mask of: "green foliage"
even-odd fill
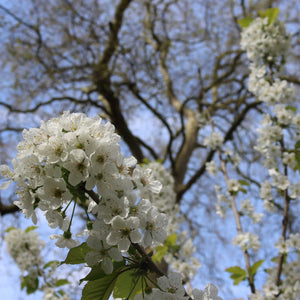
[[[166,245],[170,247],[170,246],[174,246],[176,243],[177,239],[177,235],[178,234],[174,233],[170,235],[166,238],[165,243]]]
[[[6,232],[10,232],[12,230],[18,229],[17,228],[12,226],[12,227],[7,228],[5,231]]]
[[[299,149],[300,147],[300,140],[295,143],[295,148]]]
[[[87,245],[86,243],[82,243],[82,244],[78,246],[71,249],[70,250],[64,262],[62,263],[71,264],[78,264],[85,263],[85,257],[87,253],[91,250]]]
[[[271,25],[277,18],[280,10],[276,7],[272,8],[271,8],[264,11],[260,11],[258,12],[261,18],[268,18],[268,25]],[[251,24],[254,19],[250,17],[246,17],[242,19],[240,19],[238,20],[238,24],[243,28],[247,28]]]
[[[60,279],[55,282],[55,286],[58,287],[63,285],[70,284],[70,282],[68,280],[64,279]]]
[[[131,269],[119,275],[116,281],[116,282],[113,293],[114,298],[119,298],[133,300],[136,294],[141,293],[142,287],[142,277],[137,274],[136,270],[132,269]]]
[[[259,267],[263,264],[264,260],[260,260],[256,262],[251,266],[250,265],[249,272],[249,276],[255,276],[255,274],[256,274]]]
[[[297,108],[293,106],[291,106],[289,105],[284,108],[287,110],[289,110],[295,113],[297,112]]]
[[[157,246],[156,249],[156,253],[152,256],[152,260],[155,262],[161,262],[161,261],[168,250],[168,246],[164,246],[166,245],[162,246]]]
[[[267,17],[268,19],[268,25],[271,25],[277,18],[280,10],[276,7],[272,8],[270,8],[264,11],[259,11],[259,13],[260,17],[264,18]]]
[[[237,285],[242,281],[246,280],[247,276],[247,272],[243,269],[238,266],[236,266],[228,268],[224,271],[231,273],[231,274],[230,278],[234,280],[233,281],[234,285]]]
[[[80,280],[80,284],[84,281],[91,281],[99,279],[105,276],[106,276],[100,264],[97,265],[92,267],[90,273],[86,275],[87,276]],[[120,261],[122,262],[114,262],[113,265],[115,272],[122,269],[125,265],[125,261]]]
[[[161,261],[166,253],[167,252],[170,250],[171,252],[175,252],[179,250],[180,249],[180,245],[176,245],[177,238],[177,234],[176,233],[172,233],[174,234],[169,235],[164,242],[164,245],[156,247],[156,251],[154,255],[152,256],[152,260],[155,262],[161,262]]]
[[[21,283],[21,289],[24,290],[22,289],[26,288],[26,292],[27,294],[31,294],[35,292],[38,288],[39,284],[39,281],[37,277],[36,278],[32,278],[32,277],[28,275],[24,277]]]
[[[51,267],[52,264],[59,265],[60,263],[60,262],[56,260],[51,260],[53,261],[50,261],[43,266],[43,269],[45,269],[49,267]]]
[[[249,185],[248,181],[244,180],[238,180],[239,183],[244,186],[249,186]]]
[[[147,165],[151,163],[151,161],[147,158],[143,158],[142,163],[142,165]]]
[[[98,273],[98,274],[99,277],[101,272],[101,276],[100,278],[89,281],[87,283],[83,289],[82,294],[82,300],[93,300],[95,299],[108,300],[115,286],[118,276],[123,272],[123,268],[122,267],[117,270],[116,270],[111,274],[106,275],[103,271]],[[95,278],[97,274],[97,273],[93,273],[93,278]]]
[[[31,227],[27,227],[24,232],[27,233],[34,230],[38,228],[37,226],[29,226]]]
[[[248,17],[238,20],[238,24],[243,28],[247,28],[251,23],[254,19],[249,17]]]
[[[276,264],[278,264],[280,259],[280,256],[275,256],[277,257],[274,257],[270,260]],[[287,254],[284,254],[283,257],[283,263],[286,263],[287,261]]]
[[[296,142],[295,145],[295,157],[296,163],[295,170],[299,170],[300,172],[300,140]]]

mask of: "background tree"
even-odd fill
[[[229,252],[235,251],[228,243],[235,234],[231,232],[234,225],[231,220],[220,220],[215,215],[216,196],[214,190],[215,180],[206,173],[206,163],[220,157],[218,151],[207,147],[204,141],[213,128],[223,134],[223,153],[229,149],[233,154],[239,154],[242,164],[230,168],[231,176],[253,183],[246,189],[260,206],[259,187],[265,176],[259,169],[260,156],[253,149],[258,136],[252,123],[258,123],[267,108],[247,90],[249,72],[247,59],[239,44],[241,30],[237,20],[249,16],[255,17],[259,11],[274,6],[281,8],[280,18],[284,20],[292,34],[290,63],[281,77],[299,86],[299,70],[295,67],[298,63],[299,33],[297,25],[299,21],[299,7],[290,1],[145,1],[103,1],[39,1],[31,0],[22,3],[22,11],[14,1],[1,4],[1,33],[4,46],[1,50],[2,64],[2,98],[0,102],[2,114],[1,128],[2,162],[6,162],[23,128],[37,126],[39,120],[54,116],[65,110],[85,112],[90,115],[99,114],[113,123],[124,141],[124,148],[141,162],[146,158],[152,160],[160,159],[173,175],[177,200],[187,220],[184,225],[194,237],[203,269],[207,281],[224,278],[224,274],[217,270],[215,259]],[[3,195],[0,208],[2,215],[17,212],[17,208],[11,204],[16,195]],[[277,219],[269,220],[268,227],[256,228],[264,237],[266,231],[278,229],[281,225],[280,213]],[[299,223],[295,222],[298,211],[296,207],[291,213],[289,225],[291,232],[299,230]],[[208,250],[214,243],[224,243],[226,248],[214,247],[214,255]],[[272,241],[265,240],[266,245]]]

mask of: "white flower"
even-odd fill
[[[278,104],[277,106],[276,104],[273,110],[276,116],[279,123],[279,124],[286,125],[290,125],[292,122],[293,116],[293,112],[290,110],[285,108],[285,106],[281,105]]]
[[[69,183],[75,186],[81,182],[86,180],[89,174],[88,169],[90,163],[88,158],[84,151],[80,149],[75,149],[71,151],[69,155],[69,159],[64,165],[65,168],[70,171],[70,173],[68,179]]]
[[[56,163],[60,161],[66,161],[68,157],[67,145],[66,144],[63,139],[63,137],[61,133],[60,132],[59,136],[50,136],[48,141],[38,146],[38,150],[41,155],[47,156],[47,161],[50,163]]]
[[[129,217],[128,219],[124,219],[119,216],[115,216],[117,217],[114,217],[111,224],[112,226],[112,230],[108,235],[106,240],[109,245],[118,245],[119,250],[122,251],[127,251],[129,248],[131,242],[133,243],[137,243],[141,242],[142,238],[142,236],[138,229],[139,225],[139,219],[136,217]]]
[[[157,194],[161,191],[162,185],[159,181],[154,179],[153,177],[152,170],[149,168],[144,169],[137,165],[134,170],[133,172],[133,176],[132,176],[134,181],[141,193],[142,194],[149,191]]]
[[[290,197],[294,199],[299,198],[300,198],[300,183],[296,183],[292,185],[291,184],[290,191]]]
[[[260,197],[264,200],[271,201],[273,199],[271,191],[272,191],[272,186],[270,182],[268,181],[264,181],[266,182],[262,182],[260,190]]]
[[[146,218],[142,220],[143,226],[145,229],[145,233],[143,242],[146,247],[148,246],[152,246],[153,242],[155,245],[163,243],[164,241],[167,237],[167,232],[166,232],[168,221],[166,215],[159,212],[156,208],[152,207],[148,212]]]
[[[290,234],[288,239],[287,241],[289,246],[294,249],[298,251],[300,251],[300,233],[295,233],[297,234]]]
[[[64,231],[66,231],[67,230],[69,225],[69,221],[68,219],[64,219],[60,213],[56,210],[48,210],[45,215],[48,222],[48,225],[52,228],[54,228],[58,227]]]
[[[55,244],[60,248],[64,248],[66,247],[70,249],[76,247],[79,243],[78,241],[71,238],[67,238],[63,235],[54,234],[49,236],[51,237],[49,238],[54,239],[58,239]]]
[[[156,290],[155,292],[162,298],[156,298],[159,299],[174,299],[182,300],[187,299],[190,297],[185,297],[185,290],[182,284],[182,276],[178,273],[171,273],[168,277],[164,276],[160,277],[157,279],[157,283],[161,290],[161,291]],[[165,293],[170,294],[171,297],[166,298],[164,297]]]
[[[255,18],[247,28],[244,28],[241,34],[241,45],[242,49],[246,50],[248,58],[253,61],[257,65],[259,65],[261,59],[265,59],[267,55],[269,60],[276,61],[276,58],[280,58],[287,50],[289,46],[289,38],[286,32],[284,23],[275,20],[272,24],[268,24],[268,18]],[[259,73],[258,77],[263,75],[265,73],[263,71]]]
[[[282,174],[278,171],[274,169],[270,169],[269,172],[269,173],[273,180],[272,185],[282,190],[286,190],[290,185],[290,183],[287,176],[286,176]]]
[[[207,162],[206,165],[205,163],[206,169],[210,175],[215,176],[217,175],[218,171],[218,169],[214,161],[209,161],[211,162]]]
[[[12,181],[12,179],[14,175],[13,170],[12,172],[11,168],[6,165],[0,165],[0,176],[4,177],[9,180],[4,182],[0,187],[0,189],[4,189],[8,188],[8,187]]]
[[[13,229],[10,229],[4,239],[6,243],[8,252],[12,257],[18,265],[22,272],[29,271],[39,265],[43,263],[41,256],[41,251],[44,247],[45,243],[39,239],[38,234],[34,231],[23,231],[14,227]]]
[[[142,199],[135,205],[131,205],[130,208],[130,216],[134,216],[139,218],[141,220],[145,218],[147,213],[150,209],[152,207],[151,202],[147,199]]]
[[[117,197],[113,197],[109,199],[105,203],[98,205],[97,210],[97,215],[99,219],[104,220],[105,223],[110,224],[115,216],[119,216],[123,218],[127,218],[129,211],[129,205],[128,201],[126,197],[123,197],[119,199]]]
[[[259,240],[258,241],[258,236],[252,233],[248,232],[243,232],[245,233],[238,233],[238,234],[232,241],[233,245],[237,245],[241,247],[243,250],[252,249],[256,252],[260,247],[261,246]]]
[[[295,153],[291,153],[285,152],[283,154],[283,163],[290,167],[291,169],[295,169],[294,168],[296,165]]]
[[[101,264],[103,271],[107,274],[111,274],[113,270],[113,266],[112,259],[116,261],[120,261],[124,260],[120,252],[117,248],[109,246],[103,241],[98,240],[96,237],[90,236],[87,240],[87,243],[90,248],[94,249],[94,250],[87,253],[85,257],[85,260],[89,266],[92,266],[98,264],[101,260]]]
[[[223,138],[220,132],[212,132],[210,136],[205,138],[204,139],[204,145],[208,147],[208,148],[215,149],[223,144]]]
[[[14,204],[19,207],[27,218],[31,218],[33,223],[36,224],[37,222],[37,217],[34,208],[35,200],[34,195],[32,191],[28,189],[26,189],[22,191],[17,191],[18,197],[19,197],[19,201],[14,201]]]
[[[252,300],[265,300],[265,298],[260,291],[256,290],[255,294],[253,294],[249,295],[249,299]]]
[[[229,192],[236,192],[240,190],[241,186],[241,185],[238,180],[234,179],[229,179],[227,183],[227,188]]]
[[[289,251],[290,246],[288,240],[286,240],[282,237],[279,237],[279,238],[278,242],[275,243],[275,247],[279,250],[279,253],[288,253]]]
[[[46,208],[55,209],[59,208],[62,204],[67,202],[67,201],[72,199],[72,196],[68,189],[67,191],[65,180],[56,178],[51,178],[47,177],[44,181],[43,189],[39,189],[38,191],[38,195],[42,202],[46,202]]]
[[[274,284],[276,283],[270,282],[266,282],[268,283],[263,286],[263,291],[266,297],[270,297],[272,298],[277,295],[278,295],[280,290],[279,291],[279,287]]]

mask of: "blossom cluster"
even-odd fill
[[[38,208],[44,211],[50,227],[58,227],[64,231],[64,235],[54,235],[53,238],[58,238],[56,246],[72,248],[77,245],[77,241],[72,239],[71,225],[76,204],[85,207],[89,204],[88,209],[97,219],[88,231],[88,244],[93,250],[88,257],[88,262],[102,261],[107,272],[112,272],[112,264],[111,259],[121,259],[121,252],[128,250],[131,243],[139,243],[144,246],[155,246],[164,241],[167,236],[167,218],[147,199],[141,198],[149,192],[158,194],[161,189],[161,183],[153,179],[152,172],[150,168],[144,169],[137,164],[134,157],[124,157],[120,150],[120,136],[115,133],[114,126],[110,123],[103,124],[100,117],[89,118],[85,114],[64,112],[60,117],[51,119],[46,122],[41,121],[41,127],[23,131],[23,141],[19,143],[16,158],[12,162],[13,170],[3,164],[0,169],[2,176],[17,184],[19,200],[14,203],[29,217],[36,223],[37,219],[35,209]]]
[[[300,116],[290,104],[294,103],[296,99],[295,88],[284,80],[279,79],[278,73],[285,60],[284,57],[289,46],[290,39],[285,30],[284,24],[277,20],[270,22],[269,18],[258,18],[251,23],[249,27],[243,30],[241,44],[242,48],[247,51],[248,58],[252,61],[250,68],[249,90],[261,101],[265,102],[271,112],[264,115],[259,129],[256,149],[264,156],[263,166],[268,169],[270,179],[261,183],[260,196],[264,201],[263,205],[268,211],[276,211],[275,191],[284,192],[290,200],[300,197],[300,182],[293,182],[288,175],[294,172],[296,165],[295,153],[287,149],[285,145],[286,128],[289,128],[290,137],[299,137],[300,129],[299,125]],[[263,288],[263,294],[259,291],[249,296],[251,300],[272,299],[296,299],[300,296],[299,262],[287,260],[282,263],[282,276],[278,280],[278,266],[268,270],[269,276]],[[292,247],[299,257],[300,234],[292,234],[288,237],[284,232],[275,244],[280,256],[287,255]],[[285,203],[285,210],[289,209]],[[239,238],[239,243],[243,244]]]
[[[37,274],[37,267],[43,263],[43,260],[41,256],[41,251],[44,247],[45,243],[39,239],[38,235],[35,231],[31,230],[26,232],[20,229],[14,228],[10,228],[4,239],[6,243],[7,249],[8,252],[17,264],[22,273],[26,271],[29,273],[33,272]]]
[[[176,194],[174,188],[174,179],[172,175],[167,171],[161,163],[157,162],[150,162],[150,163],[142,165],[142,168],[145,173],[147,169],[151,169],[153,179],[160,182],[162,186],[159,193],[154,193],[150,190],[143,189],[142,198],[149,199],[154,206],[161,212],[165,213],[168,217],[168,234],[174,233],[179,230],[179,225],[183,219],[180,215],[180,208],[176,201]]]
[[[257,235],[250,232],[242,232],[244,233],[240,233],[235,237],[233,238],[232,243],[239,246],[244,250],[252,249],[257,252],[260,247],[261,246]]]
[[[148,300],[164,299],[185,300],[192,299],[194,300],[222,300],[222,298],[218,296],[218,291],[217,287],[212,284],[208,284],[203,291],[198,289],[192,289],[192,298],[188,296],[182,284],[182,276],[178,273],[171,273],[168,277],[164,276],[158,278],[157,281],[159,288],[153,288],[151,293],[143,295],[141,294],[135,296],[134,300],[143,300],[141,299]]]
[[[249,295],[249,300],[270,300],[277,299],[282,300],[299,299],[300,295],[300,257],[299,253],[296,260],[283,264],[282,273],[284,280],[282,280],[280,287],[275,284],[277,273],[277,267],[267,269],[268,276],[266,282],[262,288],[262,292],[258,291],[254,294]]]
[[[223,137],[220,132],[217,132],[213,131],[210,135],[204,138],[204,145],[208,147],[208,148],[215,149],[221,146],[223,142]]]
[[[141,167],[145,170],[149,167],[152,171],[152,175],[154,179],[159,181],[162,185],[160,193],[154,193],[149,190],[144,192],[143,197],[144,198],[150,199],[153,205],[158,208],[160,212],[165,213],[168,217],[168,235],[176,233],[178,237],[176,242],[176,246],[181,249],[175,253],[167,253],[164,257],[164,259],[168,264],[172,270],[179,272],[184,276],[185,281],[192,279],[195,275],[197,270],[200,266],[199,260],[194,255],[196,249],[191,238],[188,238],[188,233],[185,231],[180,231],[180,224],[183,220],[179,206],[176,202],[176,194],[174,190],[174,178],[164,167],[160,162],[150,162],[149,164],[145,164]]]
[[[47,275],[46,277],[45,269],[44,261],[41,255],[41,250],[45,247],[45,243],[40,239],[36,231],[33,230],[37,227],[29,227],[24,231],[20,229],[12,227],[7,230],[8,231],[4,239],[7,247],[7,251],[17,264],[22,273],[21,281],[24,281],[21,285],[33,287],[44,292],[43,300],[52,300],[57,299],[66,300],[70,299],[68,295],[64,293],[62,297],[58,296],[55,289],[57,280],[53,275],[57,266],[55,262],[48,264],[47,270]],[[47,282],[39,286],[38,279],[41,275],[44,281],[47,277]]]
[[[276,59],[280,58],[285,55],[289,47],[289,41],[290,39],[286,32],[285,25],[281,22],[277,20],[273,21],[271,25],[269,19],[270,18],[257,18],[252,21],[250,25],[242,31],[241,36],[241,48],[247,51],[247,55],[250,60],[257,65],[261,65],[261,62],[276,62]]]

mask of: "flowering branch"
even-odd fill
[[[231,207],[232,210],[234,215],[237,231],[239,234],[243,234],[242,223],[241,225],[240,215],[237,208],[234,195],[232,190],[228,190],[230,199]],[[247,249],[243,248],[242,250],[243,252],[247,270],[248,270],[248,280],[250,288],[252,293],[255,293],[255,288],[254,277],[249,271],[251,266],[250,261],[250,257]],[[218,151],[221,167],[222,172],[224,176],[227,187],[227,189],[230,185],[229,177],[227,172],[226,165],[222,157],[221,151],[219,148]]]

